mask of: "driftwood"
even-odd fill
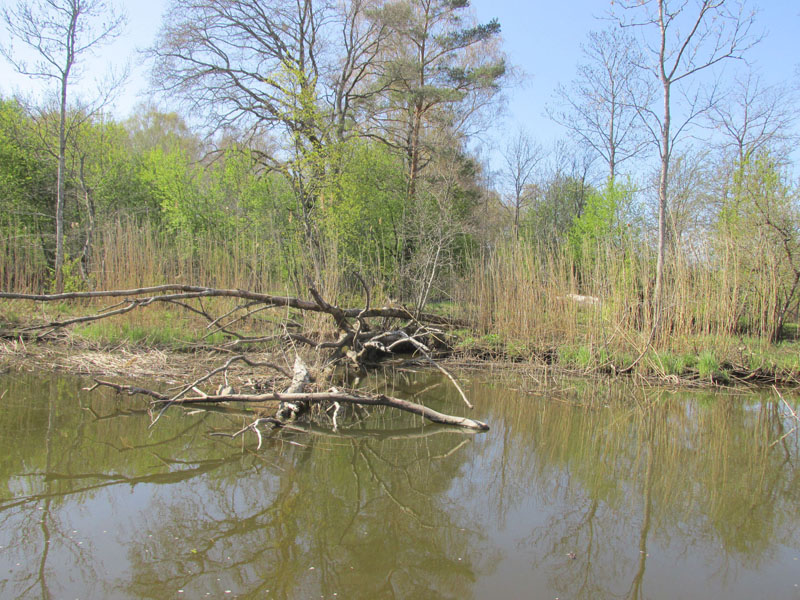
[[[224,403],[261,403],[274,400],[281,404],[275,416],[260,417],[231,436],[235,437],[251,430],[258,438],[257,450],[261,448],[263,439],[259,427],[266,424],[274,429],[281,428],[307,411],[310,406],[322,403],[331,403],[335,408],[333,423],[336,431],[336,416],[342,403],[360,406],[382,406],[397,409],[421,416],[434,423],[453,426],[475,431],[486,431],[490,428],[486,423],[472,419],[444,414],[417,403],[381,394],[369,395],[333,388],[320,392],[305,392],[311,381],[309,369],[298,355],[295,359],[292,381],[285,392],[277,392],[246,394],[236,393],[227,388],[216,394],[204,394],[194,385],[185,387],[177,394],[170,396],[154,390],[96,379],[90,391],[104,386],[129,395],[144,395],[152,398],[152,403],[163,405],[153,421],[154,425],[168,407],[175,405],[210,405]],[[195,395],[184,394],[188,387]],[[204,377],[195,381],[206,380],[210,377]]]
[[[250,403],[273,401],[284,403],[306,402],[310,404],[325,402],[331,402],[395,408],[421,416],[435,423],[457,426],[484,432],[489,429],[488,425],[480,421],[443,414],[420,404],[384,395],[369,396],[352,392],[346,392],[333,388],[323,392],[291,393],[274,392],[259,394],[239,394],[187,396],[171,403],[180,405],[225,403],[229,402]],[[130,395],[141,394],[152,397],[158,402],[169,402],[166,396],[157,392],[139,387],[117,384],[96,379],[90,390],[100,387],[109,387],[121,393],[126,393]]]
[[[222,352],[240,352],[206,373],[178,387],[170,394],[151,389],[97,379],[91,389],[107,387],[126,394],[148,396],[151,403],[152,427],[170,407],[177,405],[217,405],[222,403],[277,404],[279,409],[271,416],[260,416],[233,436],[249,431],[256,433],[261,447],[261,427],[281,428],[313,413],[312,407],[323,405],[333,411],[333,431],[337,432],[340,409],[344,405],[389,407],[418,415],[429,421],[473,431],[487,431],[489,425],[477,420],[444,414],[417,403],[383,394],[371,394],[315,381],[333,379],[335,364],[363,368],[379,363],[384,358],[403,354],[421,355],[450,380],[467,406],[473,408],[455,377],[436,361],[433,345],[442,344],[446,336],[443,328],[468,326],[466,322],[433,314],[413,312],[403,307],[371,307],[369,289],[359,275],[366,294],[366,305],[360,308],[345,308],[329,303],[314,286],[308,287],[312,300],[239,290],[182,285],[166,285],[133,289],[41,295],[0,292],[0,299],[52,302],[108,299],[116,302],[91,314],[29,325],[3,332],[4,336],[43,339],[63,328],[108,318],[158,304],[169,304],[189,311],[207,321],[208,335],[222,331],[230,340],[213,347]],[[254,369],[269,370],[283,385],[268,392],[256,389],[235,391],[228,383],[228,373],[236,365],[246,365]],[[234,328],[250,317],[271,309],[280,309],[272,334],[252,336]],[[310,312],[329,314],[335,326],[334,336],[326,338],[322,333],[303,331],[303,324],[289,313],[288,308],[300,315]],[[243,348],[266,344],[281,354],[294,353],[295,361],[291,372],[275,363],[257,360],[241,352]],[[319,350],[329,350],[330,354],[313,373],[300,357],[297,347],[310,347],[320,360]],[[231,298],[244,302],[220,315],[213,314],[202,301],[209,298]],[[212,393],[199,388],[222,376],[225,382]]]

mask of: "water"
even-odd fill
[[[234,432],[249,421],[237,412],[196,412],[171,409],[152,430],[144,401],[103,391],[83,392],[86,381],[62,376],[12,374],[0,378],[0,598],[492,598],[596,599],[609,598],[800,599],[800,481],[797,431],[775,444],[792,426],[786,410],[771,394],[661,392],[580,380],[546,398],[515,391],[530,384],[523,378],[472,377],[467,390],[475,405],[474,416],[491,424],[491,432],[476,435],[422,423],[417,417],[375,410],[368,420],[335,436],[323,429],[307,433],[283,432],[256,450],[257,439],[250,433],[235,439],[208,435],[215,431]],[[428,402],[440,410],[466,414],[452,388],[435,373],[404,373],[395,380],[396,393]]]

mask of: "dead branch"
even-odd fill
[[[456,389],[459,393],[462,399],[469,409],[473,409],[474,407],[469,401],[464,392],[454,377],[443,367],[432,358],[430,354],[430,350],[422,343],[415,339],[415,336],[409,336],[404,333],[406,339],[416,347],[432,365],[445,375],[453,384]],[[387,348],[391,350],[394,343]]]
[[[290,296],[277,296],[238,289],[223,289],[175,284],[164,285],[124,290],[115,290],[65,293],[59,294],[23,294],[0,291],[0,299],[39,301],[44,302],[56,302],[66,300],[78,300],[106,298],[130,298],[145,296],[145,298],[139,298],[137,306],[147,305],[153,302],[198,298],[220,297],[237,298],[283,307],[293,308],[304,311],[329,313],[337,319],[374,318],[387,318],[408,319],[412,315],[404,308],[391,307],[371,308],[367,310],[360,308],[342,308],[329,304],[320,297],[313,302]],[[416,317],[419,321],[433,325],[467,327],[471,324],[463,320],[444,317],[428,313],[422,313]],[[312,296],[319,293],[313,289]],[[166,292],[175,292],[171,295],[165,295]],[[54,323],[48,326],[62,326]]]
[[[334,402],[372,406],[383,406],[397,409],[421,416],[431,422],[462,427],[479,431],[489,431],[489,426],[485,423],[472,419],[444,414],[419,404],[385,395],[369,396],[350,391],[341,391],[335,388],[323,392],[291,393],[272,392],[257,394],[235,394],[186,396],[172,403],[178,405],[203,404],[212,404],[226,402],[253,403],[276,401],[283,403],[292,403],[305,402],[311,404],[326,402]],[[140,394],[150,396],[160,402],[169,402],[169,397],[154,391],[132,386],[116,384],[97,379],[93,387],[106,386],[129,395]]]
[[[236,289],[221,289],[184,285],[165,285],[135,289],[36,295],[0,292],[0,298],[44,302],[121,298],[116,304],[99,310],[94,314],[25,327],[24,331],[46,331],[39,338],[56,329],[122,314],[160,302],[182,307],[207,320],[207,331],[223,331],[236,338],[218,349],[227,353],[247,344],[274,342],[284,342],[283,351],[294,348],[297,343],[317,349],[329,349],[334,352],[325,364],[332,364],[347,356],[360,368],[374,364],[384,357],[402,353],[421,354],[450,380],[467,406],[472,406],[456,379],[433,359],[431,347],[442,342],[443,332],[432,325],[465,325],[460,321],[429,314],[412,315],[407,309],[393,307],[373,308],[368,287],[361,275],[356,275],[366,294],[365,306],[358,308],[343,308],[327,301],[313,285],[308,286],[312,301],[288,296],[277,296]],[[385,395],[370,395],[352,390],[310,388],[313,381],[310,371],[295,350],[295,361],[292,374],[274,363],[254,360],[243,354],[232,356],[223,364],[178,387],[169,395],[154,390],[97,379],[91,388],[108,387],[120,393],[147,396],[158,411],[150,426],[155,425],[164,413],[174,405],[237,403],[280,403],[274,417],[261,416],[233,436],[252,430],[257,434],[261,446],[260,424],[269,423],[275,425],[297,420],[309,412],[313,405],[323,404],[335,410],[333,419],[334,431],[340,428],[342,405],[390,407],[416,414],[429,421],[476,431],[487,431],[489,426],[480,421],[441,413],[423,405]],[[325,339],[326,333],[290,331],[284,319],[282,333],[249,337],[230,330],[233,324],[263,310],[280,308],[329,314],[338,329],[337,340]],[[292,382],[282,391],[242,393],[228,385],[227,372],[237,362],[256,368],[267,368]],[[211,297],[232,298],[244,301],[220,316],[213,315],[202,300]],[[382,318],[384,326],[392,319],[405,319],[407,325],[386,332],[366,321],[370,318]],[[225,384],[212,393],[199,388],[222,373]]]
[[[124,393],[131,396],[136,395],[145,395],[154,398],[155,400],[167,402],[169,397],[159,392],[141,387],[128,385],[122,385],[96,379],[95,384],[88,388],[84,388],[85,391],[91,392],[100,387],[108,387],[115,390],[118,393]]]
[[[800,417],[797,413],[786,400],[775,385],[771,386],[775,392],[783,403],[793,419],[797,424],[790,430],[786,432],[779,438],[770,444],[770,448],[776,445],[792,434],[800,428]]]
[[[183,387],[179,392],[171,397],[160,411],[151,424],[151,428],[156,423],[167,409],[184,395],[192,390],[197,390],[196,386],[210,379],[215,375],[222,372],[226,372],[234,362],[240,361],[252,367],[263,367],[265,366],[277,371],[288,378],[289,374],[284,369],[270,362],[259,362],[253,361],[244,355],[239,355],[230,358],[225,364],[210,371],[199,378]]]

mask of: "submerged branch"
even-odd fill
[[[282,352],[294,350],[295,358],[293,373],[274,363],[252,358],[243,353],[230,357],[224,363],[182,383],[168,395],[155,390],[96,379],[90,391],[100,387],[109,387],[119,393],[148,396],[158,410],[151,423],[152,428],[169,408],[175,405],[238,403],[280,403],[277,412],[269,417],[261,415],[250,425],[232,435],[237,436],[249,430],[256,432],[261,447],[259,424],[270,423],[275,426],[296,420],[310,413],[312,405],[327,404],[335,410],[333,418],[334,432],[340,427],[340,407],[344,405],[390,407],[417,415],[431,422],[477,431],[488,431],[488,425],[480,421],[441,413],[418,403],[385,395],[368,394],[334,388],[320,389],[331,383],[311,385],[315,379],[297,352],[297,345],[301,344],[317,350],[330,349],[332,354],[327,358],[315,355],[326,366],[338,363],[362,368],[375,365],[388,356],[400,354],[421,354],[450,380],[469,409],[473,407],[454,376],[434,360],[432,348],[446,346],[442,329],[435,329],[435,325],[464,325],[461,321],[430,314],[413,315],[403,307],[371,308],[371,296],[363,278],[358,276],[366,295],[365,305],[358,308],[343,308],[327,301],[313,285],[308,285],[312,301],[289,296],[277,296],[236,289],[221,289],[187,285],[165,285],[132,289],[54,294],[23,294],[0,292],[0,299],[54,302],[67,300],[118,299],[116,304],[100,309],[93,314],[33,325],[19,331],[45,331],[36,337],[41,338],[51,331],[74,324],[94,321],[162,302],[188,310],[208,321],[206,331],[228,333],[236,339],[215,349],[229,353],[240,346],[256,342],[283,342]],[[233,324],[264,309],[282,308],[329,314],[335,323],[337,339],[333,339],[316,325],[313,331],[288,331],[296,324],[283,314],[282,333],[257,331],[258,337],[247,337],[230,329]],[[228,382],[228,370],[236,363],[243,363],[253,368],[268,368],[284,385],[263,393],[261,385],[246,385],[253,393],[237,393]],[[212,315],[202,299],[213,297],[242,299],[237,308],[224,310],[221,316]],[[197,387],[210,384],[213,377],[224,376],[224,382],[214,393]],[[406,326],[389,328],[394,319],[405,319]],[[366,320],[376,317],[383,319],[383,328]],[[330,377],[334,371],[327,368],[319,374]]]
[[[783,403],[793,419],[797,424],[790,430],[786,432],[779,438],[770,444],[770,448],[776,445],[792,434],[800,428],[800,417],[797,413],[786,400],[775,385],[771,386],[775,392]]]
[[[272,392],[257,394],[224,394],[186,396],[171,403],[179,405],[200,404],[211,404],[227,402],[254,403],[273,401],[287,403],[306,402],[310,404],[325,402],[335,402],[362,405],[391,407],[418,415],[435,423],[452,425],[480,431],[488,431],[490,426],[480,421],[441,413],[423,405],[385,395],[368,396],[350,392],[340,391],[335,388],[322,392],[295,393],[287,392]],[[96,384],[91,389],[101,386],[109,387],[119,392],[124,392],[130,395],[139,394],[149,396],[160,402],[170,403],[169,397],[154,391],[132,386],[115,384],[97,379]]]

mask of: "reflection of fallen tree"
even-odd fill
[[[367,439],[380,441],[397,440],[410,440],[428,438],[441,435],[451,435],[460,433],[452,428],[434,425],[415,427],[408,427],[393,429],[340,429],[335,432],[328,428],[312,423],[293,423],[285,425],[284,431],[293,431],[325,438],[329,437],[359,440]],[[453,452],[462,446],[461,442],[449,452]]]
[[[338,429],[337,417],[343,405],[388,407],[412,413],[432,422],[479,431],[489,430],[482,421],[442,413],[421,404],[383,394],[371,394],[332,385],[337,364],[360,370],[377,364],[385,358],[403,355],[423,357],[448,377],[468,407],[472,406],[454,377],[434,360],[435,349],[447,346],[445,327],[464,326],[463,322],[438,315],[412,312],[403,307],[371,308],[368,288],[358,276],[366,293],[366,305],[360,308],[344,308],[328,303],[313,286],[308,289],[313,300],[236,290],[177,285],[166,285],[128,290],[35,295],[0,292],[0,298],[44,302],[82,301],[102,299],[123,299],[92,314],[42,322],[3,332],[4,336],[41,340],[66,327],[93,322],[158,304],[177,306],[203,318],[207,323],[206,338],[215,333],[226,336],[227,340],[216,347],[221,352],[241,351],[243,347],[268,347],[278,359],[270,361],[257,360],[252,355],[238,354],[168,394],[152,389],[98,379],[92,388],[109,387],[121,393],[145,395],[150,398],[154,424],[168,408],[174,405],[249,403],[260,405],[261,415],[238,434],[251,429],[261,439],[260,426],[268,425],[273,429],[324,410],[333,410],[333,431]],[[229,370],[242,364],[271,373],[267,385],[250,382],[249,388],[236,392],[228,382]],[[281,309],[280,319],[266,322],[274,329],[266,335],[248,335],[234,328],[268,310]],[[306,314],[329,314],[335,327],[326,329],[317,322],[304,331],[302,320]],[[210,298],[224,298],[242,303],[215,314],[208,304]],[[301,347],[312,348],[317,363],[312,371],[300,357]],[[288,352],[296,355],[292,371],[277,364]],[[214,392],[200,388],[222,379]],[[268,405],[278,405],[272,416],[262,414]],[[330,353],[325,357],[320,355],[324,349]]]

